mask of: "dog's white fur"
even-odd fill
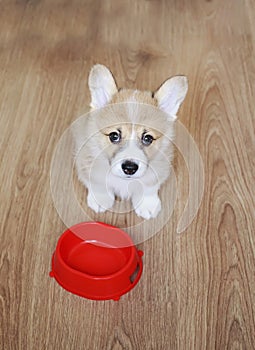
[[[158,194],[161,185],[169,176],[172,157],[172,143],[174,132],[174,122],[178,110],[186,95],[188,87],[187,78],[183,76],[173,77],[165,81],[155,93],[129,90],[119,90],[110,71],[104,65],[95,65],[90,72],[88,82],[91,95],[91,113],[85,118],[81,118],[75,125],[74,130],[76,167],[79,179],[88,189],[87,204],[96,212],[104,212],[112,207],[116,196],[122,199],[131,199],[134,208],[137,215],[147,219],[156,217],[161,209],[161,204]],[[137,165],[137,171],[133,174],[126,174],[123,169],[123,164],[127,161],[131,161]],[[154,137],[153,142],[149,145],[144,146],[141,139],[145,133]],[[121,137],[120,142],[112,143],[108,137],[111,132],[117,132]]]

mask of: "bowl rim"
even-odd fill
[[[112,279],[122,274],[126,270],[128,270],[132,263],[135,257],[136,251],[139,257],[137,249],[130,237],[126,232],[117,227],[107,224],[100,222],[94,221],[89,222],[82,222],[72,226],[64,231],[60,237],[57,243],[56,249],[54,255],[56,254],[61,265],[63,266],[72,273],[76,274],[76,275],[85,277],[94,280],[107,280]],[[126,237],[130,244],[121,248],[131,248],[131,253],[127,263],[119,270],[111,274],[103,275],[95,275],[80,271],[68,265],[65,261],[60,253],[61,244],[64,239],[68,234],[72,234],[79,238],[82,242],[82,239],[71,230],[79,226],[87,226],[92,225],[103,226],[110,230],[115,229],[113,230]],[[55,275],[55,271],[54,272]]]

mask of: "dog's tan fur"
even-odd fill
[[[147,91],[143,91],[128,89],[122,89],[115,94],[110,102],[111,103],[133,102],[148,104],[150,104],[156,107],[158,105],[157,100],[153,97],[151,92]]]

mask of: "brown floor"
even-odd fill
[[[254,108],[255,90],[255,4],[250,0],[117,1],[30,1],[21,0],[0,2],[0,40],[1,172],[0,176],[1,186],[0,208],[1,216],[0,295],[0,349],[90,349],[165,349],[254,349],[255,345],[255,162]],[[189,94],[179,114],[179,119],[196,141],[202,157],[205,171],[205,188],[201,206],[197,216],[185,232],[177,235],[176,230],[188,194],[188,172],[181,154],[176,153],[175,172],[178,184],[178,195],[173,214],[159,233],[138,246],[145,251],[143,276],[136,288],[119,301],[96,302],[83,299],[66,292],[49,276],[51,256],[55,248],[58,238],[65,228],[54,207],[50,190],[50,165],[54,150],[60,137],[70,123],[87,110],[89,99],[86,79],[91,66],[99,61],[111,68],[121,86],[143,89],[155,89],[167,77],[180,73],[189,77]],[[91,218],[122,226],[131,226],[136,217],[130,213],[119,218],[110,214],[95,216],[90,212]],[[161,217],[150,224],[156,226]],[[163,196],[170,184],[165,184]]]

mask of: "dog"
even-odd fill
[[[126,89],[119,89],[112,74],[108,68],[97,63],[91,69],[88,80],[88,84],[91,95],[90,111],[88,115],[79,119],[75,124],[73,133],[75,148],[75,161],[78,178],[88,190],[87,199],[87,205],[97,213],[103,212],[111,209],[117,195],[122,200],[131,200],[134,210],[138,216],[148,220],[157,216],[161,209],[161,202],[159,196],[160,187],[170,175],[171,165],[173,155],[174,123],[176,119],[176,115],[187,93],[188,83],[186,76],[175,76],[165,81],[155,92]]]

